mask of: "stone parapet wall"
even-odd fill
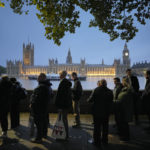
[[[83,94],[80,100],[80,109],[81,113],[85,114],[87,113],[91,113],[91,104],[87,103],[87,99],[88,99],[92,91],[93,90],[85,90],[84,89]],[[29,106],[30,101],[30,97],[33,91],[32,90],[28,90],[28,95],[26,99],[20,101],[20,111],[22,112],[26,112],[30,111]],[[49,112],[52,113],[56,113],[57,111],[57,109],[54,104],[56,93],[58,91],[54,90],[54,96],[52,100],[50,101],[49,108]],[[140,111],[140,113],[142,109],[141,105],[141,101],[139,104]],[[143,91],[140,91],[140,95],[142,92]],[[71,113],[71,110],[70,111]]]

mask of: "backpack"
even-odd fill
[[[18,95],[19,99],[25,99],[27,96],[27,92],[25,88],[20,87],[18,92],[20,93],[18,93],[19,97]]]
[[[16,83],[13,84],[12,89],[12,96],[17,98],[18,100],[23,99],[25,99],[27,96],[27,92],[25,88],[21,87],[21,85],[20,84],[16,82]]]

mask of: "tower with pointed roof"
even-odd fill
[[[66,64],[72,64],[72,58],[70,48],[69,49],[68,54],[66,60]]]
[[[34,66],[34,45],[32,44],[30,43],[32,42],[28,43],[26,46],[23,42],[23,65],[28,66]]]
[[[104,59],[102,59],[102,63],[100,64],[104,65]]]
[[[122,55],[123,59],[123,65],[128,66],[126,67],[130,67],[130,62],[129,51],[127,47],[127,43],[125,43],[123,53],[123,57]]]

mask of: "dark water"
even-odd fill
[[[113,77],[87,77],[87,80],[85,81],[81,81],[81,82],[83,89],[87,90],[91,89],[89,90],[96,88],[97,86],[97,81],[101,79],[106,79],[108,88],[112,89],[114,88]],[[38,84],[39,83],[35,80],[31,80],[25,79],[19,78],[21,79],[18,79],[21,83],[24,88],[31,90],[35,88]],[[146,80],[145,79],[144,77],[138,77],[140,86],[140,89],[144,89]],[[57,89],[59,84],[59,81],[51,81],[53,85],[52,86],[53,89]]]

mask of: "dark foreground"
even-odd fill
[[[51,125],[48,132],[48,138],[43,140],[42,144],[37,144],[30,142],[29,130],[28,125],[28,120],[29,114],[27,113],[22,113],[21,116],[21,125],[18,129],[14,130],[8,130],[8,138],[4,139],[0,139],[0,150],[94,150],[98,149],[93,145],[88,143],[88,138],[89,140],[92,136],[93,128],[91,115],[81,115],[81,128],[79,129],[74,129],[71,127],[73,124],[74,120],[73,115],[69,115],[70,136],[68,141],[55,141],[51,136],[52,129],[58,115],[54,114],[50,114],[50,121]],[[119,140],[119,138],[116,133],[116,129],[114,127],[113,129],[114,120],[112,115],[110,120],[109,135],[109,145],[104,147],[103,145],[102,149],[105,150],[149,150],[150,148],[150,130],[146,130],[145,128],[148,127],[148,122],[146,117],[144,116],[140,116],[140,121],[141,119],[140,125],[136,126],[132,123],[130,124],[131,138],[130,142],[126,143],[123,142]]]

